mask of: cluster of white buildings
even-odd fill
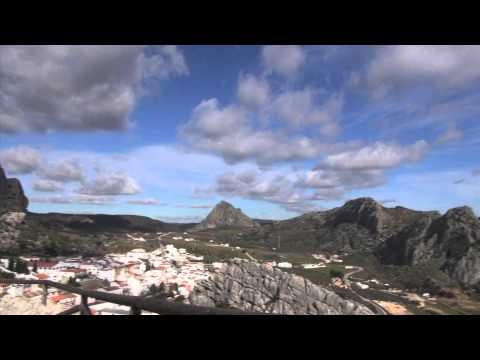
[[[34,262],[38,270],[28,275],[16,274],[16,278],[50,280],[55,282],[66,283],[71,278],[85,278],[87,282],[97,283],[89,290],[136,296],[147,295],[152,285],[159,287],[162,283],[169,288],[177,288],[176,297],[183,296],[186,300],[197,282],[209,277],[211,268],[216,269],[222,267],[224,263],[215,263],[210,266],[204,264],[203,257],[190,254],[183,248],[178,249],[173,245],[167,245],[151,252],[141,249],[135,249],[124,254],[109,254],[102,258],[59,258],[49,261],[43,261],[38,258],[21,258],[29,264],[32,272]],[[0,295],[31,297],[42,296],[43,288],[38,285],[0,285]],[[57,304],[63,305],[67,308],[80,303],[80,296],[73,294],[67,294],[50,287],[48,293],[48,301]],[[107,313],[118,306],[111,304],[109,305],[96,305],[91,309],[97,309],[99,313]],[[1,259],[0,267],[7,272],[8,260]],[[94,303],[94,299],[89,299]]]
[[[177,284],[179,293],[187,299],[196,282],[208,278],[209,272],[203,262],[203,257],[190,254],[184,249],[178,249],[173,245],[167,245],[163,248],[160,248],[152,252],[147,252],[143,249],[136,249],[124,254],[110,254],[106,256],[107,260],[115,264],[109,273],[99,274],[98,277],[109,281],[112,287],[124,290],[123,293],[127,293],[131,295],[138,296],[147,293],[149,288],[153,285],[158,286],[161,284],[170,285]]]

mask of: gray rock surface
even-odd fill
[[[308,280],[258,263],[241,259],[233,259],[213,275],[210,279],[199,282],[195,287],[189,298],[190,304],[215,307],[231,307],[249,311],[277,314],[300,315],[373,315],[372,311],[358,303],[341,298],[333,292],[312,283]]]
[[[434,260],[438,262],[441,269],[447,273],[452,279],[467,287],[480,286],[480,221],[475,215],[472,209],[468,207],[460,207],[449,210],[445,215],[426,219],[420,219],[404,229],[395,236],[388,240],[378,252],[380,259],[385,263],[400,265],[413,265],[428,262]]]
[[[8,179],[5,174],[4,170],[0,166],[0,213],[9,212],[9,211],[18,212],[26,212],[28,205],[28,200],[24,193],[21,183],[18,179]]]
[[[236,208],[227,202],[221,200],[209,214],[201,223],[196,226],[193,230],[201,230],[210,229],[227,226],[232,227],[243,227],[250,228],[256,227],[260,226],[242,212],[241,209]]]

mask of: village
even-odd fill
[[[27,273],[17,273],[8,269],[10,258],[0,259],[0,270],[19,279],[46,280],[76,286],[91,290],[116,294],[138,296],[151,296],[160,288],[169,290],[169,300],[187,302],[190,294],[198,281],[208,279],[210,275],[223,266],[223,262],[207,263],[203,256],[197,256],[171,244],[161,244],[157,249],[149,252],[142,248],[137,248],[122,254],[118,253],[110,253],[101,258],[75,257],[57,257],[48,259],[37,257],[19,257],[25,263],[28,269]],[[41,313],[45,311],[60,312],[79,304],[81,300],[80,295],[64,292],[49,286],[47,297],[47,306],[40,306],[43,293],[42,285],[12,285],[0,284],[0,314],[2,304],[20,304],[19,298],[32,304],[38,304],[37,311]],[[347,273],[354,273],[357,267],[350,265],[344,265],[340,255],[310,254],[315,262],[294,264],[287,261],[262,261],[263,265],[288,271],[294,268],[302,268],[309,271],[324,270],[330,265],[341,267]],[[127,315],[129,309],[125,306],[99,302],[91,299],[90,308],[95,315]],[[388,292],[397,293],[401,290],[390,288],[389,283],[381,284],[376,278],[363,281],[353,281],[355,288],[363,290],[367,289],[372,285],[380,285]],[[198,241],[186,232],[181,234],[160,232],[156,234],[159,240],[168,238],[174,241],[191,242]],[[352,288],[347,278],[332,276],[331,285],[338,288]],[[234,247],[226,243],[218,243],[211,240],[202,243],[208,247],[220,247],[241,250],[238,246]],[[140,234],[126,234],[131,240],[141,243],[147,240]],[[382,304],[386,308],[394,305]],[[429,294],[422,295],[428,298]]]
[[[195,282],[208,278],[211,269],[223,265],[216,263],[205,265],[202,256],[196,256],[188,253],[182,248],[177,249],[174,245],[169,244],[151,252],[140,248],[132,250],[124,254],[108,254],[102,258],[66,257],[57,257],[46,260],[38,257],[20,257],[28,266],[29,274],[13,273],[16,278],[35,280],[46,280],[82,287],[91,290],[123,295],[142,296],[148,295],[153,286],[158,287],[163,284],[167,288],[173,288],[174,298],[187,299],[194,286]],[[42,294],[42,288],[38,285],[10,285],[0,284],[0,296],[31,298],[40,298]],[[66,309],[80,303],[80,296],[49,288],[47,302],[53,305],[59,305]],[[123,314],[126,310],[121,306],[110,304],[91,305],[92,312],[99,314]],[[9,259],[0,259],[0,270],[6,273],[12,273],[7,269]],[[138,241],[143,239],[128,235]]]

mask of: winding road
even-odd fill
[[[370,299],[365,298],[352,289],[350,279],[351,276],[364,270],[362,267],[356,266],[351,271],[345,274],[343,280],[346,288],[362,300],[368,303],[374,307],[377,314],[378,315],[389,315],[387,311],[382,307],[373,301],[369,300]]]

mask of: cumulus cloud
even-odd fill
[[[33,189],[36,191],[43,192],[55,192],[62,191],[64,187],[60,184],[54,181],[40,179],[40,180],[35,181],[33,185]]]
[[[57,195],[59,196],[45,197],[32,197],[28,200],[33,203],[56,204],[79,204],[102,205],[106,205],[115,203],[114,199],[110,197],[99,196],[81,195]]]
[[[480,69],[478,65],[480,58],[480,46],[476,45],[398,45],[379,48],[377,55],[369,66],[366,76],[367,84],[376,97],[381,97],[394,89],[400,89],[419,84],[432,83],[439,88],[458,88],[471,84],[480,79]]]
[[[135,179],[123,172],[116,172],[112,173],[98,173],[96,177],[92,180],[85,181],[77,191],[78,194],[93,195],[104,195],[108,196],[117,195],[134,195],[141,192],[141,188]]]
[[[277,162],[306,159],[315,157],[326,148],[325,144],[302,135],[295,136],[271,130],[256,129],[252,124],[252,115],[240,107],[233,105],[224,108],[220,107],[217,99],[202,101],[193,111],[192,118],[186,124],[179,128],[179,136],[194,149],[220,155],[228,163],[232,164],[247,160],[253,160],[262,165],[267,165]]]
[[[61,160],[60,162],[49,164],[46,166],[39,169],[38,175],[46,179],[64,183],[69,182],[78,182],[83,180],[85,176],[82,168],[79,163],[73,160]]]
[[[35,171],[39,168],[42,163],[42,157],[39,151],[35,149],[28,146],[21,145],[12,148],[0,151],[0,165],[5,169],[8,174],[14,175],[18,175],[29,174]]]
[[[302,190],[295,187],[295,182],[284,175],[276,173],[267,173],[269,172],[260,173],[256,171],[249,170],[244,172],[236,173],[231,172],[223,174],[216,179],[215,190],[219,195],[230,197],[240,197],[255,200],[259,200],[277,204],[289,211],[298,213],[302,213],[308,211],[315,211],[321,208],[312,202],[313,198],[308,194]]]
[[[295,45],[268,45],[270,46],[263,46],[261,55],[263,64],[267,71],[275,73],[285,77],[290,78],[296,75],[301,67],[306,62],[306,55],[305,51],[301,46]]]
[[[150,198],[148,199],[140,199],[130,200],[127,202],[128,204],[139,205],[165,205],[167,204],[163,203],[156,199]]]
[[[353,151],[347,151],[328,156],[318,167],[326,167],[341,170],[370,170],[391,168],[399,165],[403,163],[416,162],[422,159],[430,147],[427,142],[420,140],[409,146],[402,146],[394,144],[387,144],[380,142],[375,143]]]
[[[40,132],[57,129],[66,130],[115,130],[127,128],[131,123],[129,116],[143,91],[144,85],[153,79],[160,79],[188,73],[188,69],[182,54],[179,49],[173,46],[159,46],[153,47],[112,45],[5,45],[0,47],[0,132],[11,133],[30,131]]]
[[[256,109],[263,107],[269,100],[270,94],[270,87],[268,83],[265,79],[261,79],[249,74],[240,76],[238,87],[238,94],[237,94],[239,102],[244,105]]]
[[[348,191],[359,189],[371,188],[383,185],[386,181],[385,173],[381,170],[347,170],[325,169],[317,169],[299,174],[296,184],[297,187],[309,189],[316,189],[317,193],[317,200],[323,200],[340,199]]]
[[[315,105],[315,91],[309,87],[305,89],[297,91],[288,91],[280,94],[274,101],[273,105],[274,113],[289,126],[295,128],[309,127],[313,126],[317,127],[321,134],[328,137],[336,135],[340,130],[338,122],[343,108],[343,97],[339,95],[333,95],[321,106]]]

